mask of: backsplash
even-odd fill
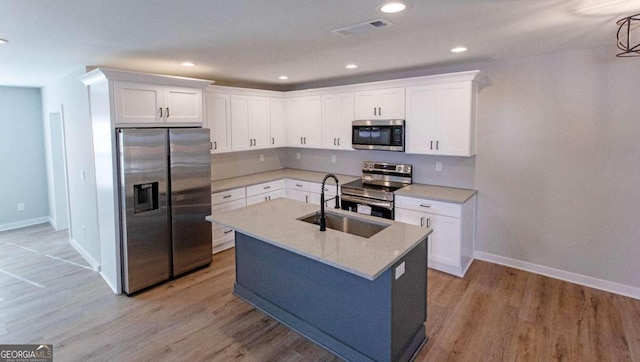
[[[282,154],[286,149],[264,149],[262,150],[216,154],[211,155],[212,165],[211,176],[212,180],[217,180],[234,177],[242,176],[250,174],[275,170],[286,167],[280,162],[283,158]],[[261,155],[263,159],[261,162]]]
[[[474,189],[475,181],[475,157],[452,157],[408,154],[399,152],[377,151],[367,151],[361,150],[355,151],[290,148],[280,148],[212,155],[212,180],[234,177],[286,168],[360,176],[362,161],[371,161],[395,163],[405,163],[413,165],[413,181],[417,183]],[[436,171],[436,162],[442,163],[442,171]],[[260,161],[260,154],[264,157],[264,161]],[[334,155],[336,162],[331,162]]]

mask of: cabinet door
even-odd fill
[[[286,126],[287,128],[287,145],[290,147],[302,147],[303,143],[304,131],[305,114],[303,98],[300,97],[286,99],[287,116]]]
[[[472,121],[473,117],[471,109],[472,104],[471,95],[471,82],[455,82],[441,85],[438,88],[438,98],[437,102],[439,119],[439,139],[437,153],[439,154],[457,156],[470,156],[475,154],[475,149],[470,149],[473,144],[471,137],[475,137],[475,129],[471,129]]]
[[[232,139],[232,150],[237,151],[248,150],[253,143],[250,139],[249,126],[250,128],[249,115],[249,109],[250,97],[246,96],[242,96],[232,95],[230,99]]]
[[[309,197],[310,193],[308,191],[304,191],[295,189],[289,189],[291,190],[287,190],[287,198],[289,198],[295,200],[309,203],[310,202]]]
[[[278,98],[270,98],[270,147],[283,147],[287,145],[286,132],[286,103],[284,99]]]
[[[460,247],[461,243],[460,226],[460,219],[456,218],[425,213],[426,222],[426,226],[431,227],[434,231],[429,237],[429,261],[433,261],[457,268],[461,267],[461,252]]]
[[[420,226],[424,226],[424,213],[419,212],[411,210],[402,209],[400,208],[396,208],[394,217],[395,221],[397,221],[413,225]]]
[[[322,144],[322,104],[320,95],[313,97],[305,97],[303,104],[304,103],[305,116],[303,141],[303,147],[317,148],[321,148]]]
[[[437,90],[435,86],[431,85],[406,88],[406,139],[405,151],[408,153],[423,154],[436,154],[435,147],[439,138],[439,132],[437,110]]]
[[[385,89],[380,91],[378,96],[379,100],[378,118],[383,119],[405,119],[405,88],[393,88],[391,89]]]
[[[115,81],[114,84],[114,91],[115,95],[114,100],[117,124],[150,124],[162,122],[164,117],[163,102],[163,89],[161,86],[146,84]]]
[[[229,95],[212,93],[205,93],[206,126],[211,129],[211,136],[212,148],[211,153],[222,153],[231,151],[230,97]]]
[[[354,97],[351,92],[346,94],[329,95],[322,97],[323,115],[323,139],[322,144],[323,148],[332,149],[351,149],[351,129],[354,118]]]
[[[378,100],[378,93],[375,91],[363,91],[361,92],[356,92],[354,95],[354,116],[356,120],[362,120],[377,119],[377,107],[379,107]]]
[[[269,109],[269,98],[265,97],[251,97],[249,105],[250,106],[249,113],[249,135],[252,140],[252,149],[265,148],[269,147],[271,142],[270,138]]]
[[[203,118],[202,93],[201,89],[181,87],[165,87],[164,92],[164,104],[165,112],[164,116],[166,122],[175,123],[195,123],[202,124]]]

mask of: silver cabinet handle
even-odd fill
[[[374,115],[378,115],[376,113],[376,107],[374,107]]]
[[[382,115],[381,112],[381,107],[378,107],[378,115],[381,116]]]
[[[159,108],[160,118],[163,118],[163,111],[162,107]]]
[[[268,197],[266,196],[264,197],[265,201],[268,201]]]
[[[430,141],[430,149],[433,150],[433,141]]]
[[[436,150],[440,149],[439,148],[439,141],[436,141]]]
[[[306,145],[307,144],[306,139],[306,137],[304,137],[304,144]]]
[[[167,106],[166,111],[166,117],[169,118],[170,116],[169,109]]]
[[[309,196],[307,195],[305,195],[305,202],[308,203],[309,203]]]
[[[430,227],[430,218],[427,218],[426,221],[426,226],[429,227]]]
[[[294,184],[298,187],[302,187],[304,185],[300,184]]]
[[[269,189],[272,187],[270,186],[264,186],[263,189],[266,189],[264,190]]]
[[[258,145],[257,144],[257,141],[254,137],[254,146]]]
[[[336,145],[336,138],[334,138],[333,141],[334,145]]]
[[[421,207],[430,208],[431,206],[432,205],[420,204]]]
[[[217,149],[217,141],[214,141],[214,150]]]
[[[420,226],[423,227],[424,225],[424,217],[421,217],[420,220]]]
[[[275,139],[276,138],[272,137],[272,145],[276,144],[275,143]]]
[[[234,231],[230,229],[231,230],[224,231],[224,234],[227,234]]]
[[[232,196],[230,193],[229,195],[227,195],[223,196],[223,200],[224,199],[228,198]]]
[[[303,137],[300,137],[301,144],[303,144]]]
[[[340,138],[338,138],[337,141],[337,145],[340,146]]]

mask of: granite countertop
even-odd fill
[[[296,179],[297,180],[321,183],[327,172],[319,172],[290,169],[280,169],[277,170],[230,178],[212,181],[211,185],[212,193],[225,191],[236,188],[250,186],[266,182],[274,181],[284,178]],[[360,178],[358,177],[339,174],[335,174],[339,181],[340,186],[341,185]]]
[[[463,204],[477,193],[477,190],[458,188],[417,184],[412,184],[402,188],[394,192],[395,195],[427,199],[437,201],[452,203]]]
[[[398,261],[432,232],[430,228],[421,227],[365,215],[353,213],[337,209],[327,209],[328,212],[344,214],[354,218],[369,220],[376,223],[389,224],[387,228],[369,238],[364,238],[330,229],[321,233],[318,226],[297,219],[314,213],[319,210],[319,206],[283,198],[234,210],[215,216],[208,216],[207,220],[232,228],[239,232],[295,253],[365,278],[372,281]]]

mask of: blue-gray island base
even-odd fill
[[[410,361],[427,341],[425,334],[427,273],[427,247],[425,238],[404,256],[372,281],[367,279],[281,248],[236,231],[236,282],[234,286],[234,294],[289,327],[340,357],[350,361]]]

